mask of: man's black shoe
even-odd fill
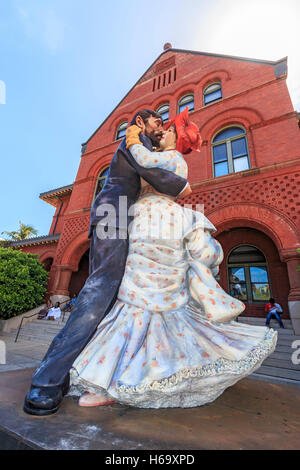
[[[40,416],[44,416],[49,415],[55,413],[58,409],[62,401],[63,396],[67,394],[69,387],[69,376],[65,383],[62,387],[58,386],[48,387],[41,387],[31,386],[30,390],[26,396],[25,399],[23,410],[28,414]]]

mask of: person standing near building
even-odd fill
[[[274,315],[276,319],[282,328],[284,328],[283,322],[282,321],[280,317],[280,313],[282,313],[282,309],[280,305],[277,303],[275,303],[275,299],[274,298],[270,298],[268,303],[267,303],[265,307],[265,311],[267,314],[266,322],[266,326],[269,326],[272,315]]]

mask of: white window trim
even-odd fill
[[[220,82],[213,82],[206,86],[204,90],[203,91],[203,106],[207,106],[223,99],[223,94],[222,83]],[[219,89],[221,90],[221,97],[214,100],[208,103],[205,103],[206,90],[213,85],[219,85]],[[216,89],[215,91],[217,91]]]
[[[124,125],[126,122],[126,129],[128,125],[128,120],[126,121],[122,121],[117,127],[115,136],[115,140],[119,140],[123,138],[125,136],[121,137],[118,137],[118,134],[120,130],[124,130],[122,129],[120,129],[122,125]]]
[[[163,122],[165,122],[169,121],[170,117],[169,118],[170,107],[169,103],[166,103],[161,105],[157,108],[156,113],[157,111],[160,115],[160,110],[164,107],[168,107],[168,118],[166,121]],[[163,111],[166,112],[167,112],[167,111]]]
[[[190,102],[193,102],[194,106],[193,110],[190,111],[194,111],[195,107],[195,98],[193,93],[189,93],[187,94],[182,96],[178,101],[177,107],[177,111],[178,113],[180,112],[179,110],[180,106],[185,105],[187,106]],[[194,98],[193,99],[186,103],[182,103],[182,101],[186,98],[190,96]]]
[[[267,258],[264,252],[258,247],[252,244],[243,243],[238,245],[231,249],[227,256],[226,263],[227,280],[228,290],[230,294],[230,280],[229,269],[237,267],[243,267],[259,266],[266,267],[267,271],[268,281],[270,293],[270,297],[272,297],[272,285],[270,277],[270,272],[268,263]],[[264,262],[250,263],[229,263],[228,261],[231,254],[234,250],[240,247],[245,245],[250,246],[256,249],[261,252],[264,256],[266,261]],[[250,272],[247,270],[245,270],[245,279],[247,295],[248,299],[251,299],[251,300],[243,301],[250,304],[254,304],[261,305],[264,301],[252,300],[252,296],[251,285]]]
[[[106,178],[108,177],[106,176],[101,177],[101,174],[105,171],[110,168],[110,165],[107,165],[103,167],[99,172],[97,177],[96,182],[94,189],[94,192],[92,201],[94,201],[96,196],[96,191],[98,186],[99,180]]]
[[[238,125],[230,125],[218,130],[214,135],[212,139],[211,148],[211,153],[213,173],[213,178],[217,178],[225,175],[215,176],[215,165],[213,153],[213,148],[218,145],[226,143],[227,153],[228,171],[227,175],[232,174],[240,173],[234,171],[233,163],[233,159],[231,151],[231,141],[236,140],[242,137],[245,137],[248,163],[248,169],[240,171],[246,171],[251,169],[251,164],[249,152],[247,133],[246,129],[242,126]],[[217,135],[223,131],[233,127],[239,128],[244,132],[239,135],[231,138],[222,140],[215,143],[213,142]]]

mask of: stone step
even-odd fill
[[[279,353],[287,353],[292,354],[294,350],[295,349],[291,348],[291,344],[288,345],[284,344],[279,344],[277,343],[275,351]]]
[[[247,378],[258,380],[265,382],[277,384],[281,384],[288,385],[286,384],[292,385],[300,389],[300,381],[284,378],[278,377],[262,374],[263,373],[257,374],[256,372],[252,374]]]
[[[46,335],[40,336],[27,334],[23,334],[25,335],[19,336],[18,341],[22,340],[27,341],[39,343],[50,344],[52,341],[54,337],[53,335]]]
[[[298,340],[300,339],[300,335],[296,335],[291,333],[285,333],[285,334],[279,331],[277,331],[278,333],[278,339],[283,340],[290,340],[288,339],[294,340]]]
[[[34,332],[32,331],[39,332],[52,332],[54,333],[60,331],[65,325],[63,322],[62,324],[56,325],[44,325],[40,326],[32,325],[29,326],[29,325],[21,329],[21,333],[23,331]]]
[[[293,328],[286,328],[288,327],[282,328],[278,327],[275,325],[270,325],[270,328],[274,330],[275,331],[277,331],[279,335],[283,336],[288,335],[295,335]],[[266,327],[264,326],[266,325],[258,325],[247,323],[247,325],[252,326]]]
[[[37,320],[28,324],[21,328],[18,338],[18,341],[23,340],[37,342],[41,341],[46,344],[50,344],[54,338],[65,325],[66,321],[62,322],[60,319],[55,321]],[[16,336],[17,331],[9,333],[11,337]]]
[[[24,326],[33,326],[31,325],[38,326],[45,325],[49,326],[58,325],[63,325],[67,323],[68,317],[65,317],[63,321],[62,320],[61,318],[53,321],[51,320],[41,319],[43,320],[35,320],[31,322]]]
[[[261,367],[255,373],[254,375],[281,380],[288,380],[296,383],[300,382],[300,365],[293,364],[291,360],[293,352],[296,350],[291,347],[295,340],[300,340],[300,335],[296,336],[291,326],[291,322],[287,320],[283,320],[286,328],[282,329],[276,324],[271,324],[272,328],[278,331],[278,340],[275,351],[266,359]],[[42,343],[49,346],[53,339],[61,329],[65,326],[70,314],[66,314],[62,323],[62,318],[55,321],[41,320],[35,320],[22,327],[19,336],[19,340],[30,341],[36,343]],[[251,325],[265,326],[265,318],[244,317],[239,319],[240,322]],[[15,337],[16,331],[8,335]]]
[[[272,326],[271,324],[271,330],[272,328],[275,332],[276,330],[280,336],[294,336],[295,334],[293,329],[291,328],[277,328],[276,326]],[[250,326],[265,327],[265,325],[258,325],[247,323],[243,323],[246,325]],[[239,322],[240,324],[243,322]]]
[[[293,380],[300,383],[300,371],[278,367],[270,366],[266,365],[262,365],[256,372],[255,370],[255,374],[261,374],[273,377],[285,378],[291,380]]]
[[[266,316],[262,316],[256,317],[258,316],[252,316],[240,315],[237,317],[240,321],[241,319],[245,320],[244,319],[252,321],[265,322]],[[291,324],[291,320],[289,319],[284,319],[283,317],[283,322],[290,322]]]
[[[237,321],[240,322],[246,323],[259,325],[260,326],[264,326],[266,322],[266,318],[256,317],[238,317]],[[285,327],[289,328],[293,328],[291,320],[288,320],[284,319],[282,320]],[[279,328],[280,326],[277,321],[272,318],[270,322],[270,325],[277,325]]]
[[[46,330],[48,329],[43,330],[29,329],[24,329],[24,330],[20,332],[19,337],[23,336],[21,335],[25,335],[40,336],[49,335],[53,337],[58,334],[61,330],[61,329],[56,330],[50,329],[52,330]]]
[[[290,337],[288,336],[292,337],[295,336],[294,333],[294,331],[290,329],[281,329],[281,330],[276,328],[272,328],[273,330],[278,332],[278,337]]]
[[[295,370],[300,372],[300,365],[296,365],[292,363],[291,359],[275,359],[270,356],[270,357],[267,358],[263,363],[264,366],[269,366],[282,368],[287,369]]]
[[[276,349],[269,357],[274,359],[283,360],[291,360],[292,355],[293,351],[294,350],[290,349],[286,351],[278,351],[277,348]]]
[[[292,338],[278,338],[277,346],[284,346],[292,348],[292,344],[296,341],[300,341],[299,338],[295,337],[290,337]]]

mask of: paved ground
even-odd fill
[[[37,367],[44,356],[49,346],[50,345],[40,342],[35,342],[20,340],[16,343],[14,341],[14,337],[4,336],[0,336],[0,341],[4,341],[5,345],[6,353],[6,364],[0,364],[0,372],[6,372],[12,370],[17,370],[26,368]]]
[[[6,365],[0,365],[0,448],[21,448],[25,447],[49,449],[100,449],[111,450],[152,449],[180,450],[189,449],[300,449],[300,389],[290,385],[275,384],[247,378],[228,389],[214,402],[205,406],[189,409],[172,409],[146,410],[117,405],[94,408],[80,408],[74,398],[65,398],[62,406],[57,414],[42,418],[27,416],[22,409],[24,396],[29,388],[32,374],[48,348],[48,344],[25,341],[14,343],[14,338],[1,336],[0,340],[4,340],[6,344]]]
[[[215,402],[201,407],[189,409],[163,409],[155,410],[131,408],[117,404],[112,406],[93,408],[79,408],[75,399],[66,397],[60,409],[55,415],[47,417],[32,417],[25,414],[22,409],[24,396],[29,387],[33,368],[0,373],[0,448],[4,449],[11,435],[19,441],[19,448],[25,445],[35,448],[70,450],[80,449],[87,450],[98,449],[107,450],[162,449],[166,450],[219,449],[300,449],[300,390],[292,386],[267,383],[251,379],[245,379],[228,389]]]

